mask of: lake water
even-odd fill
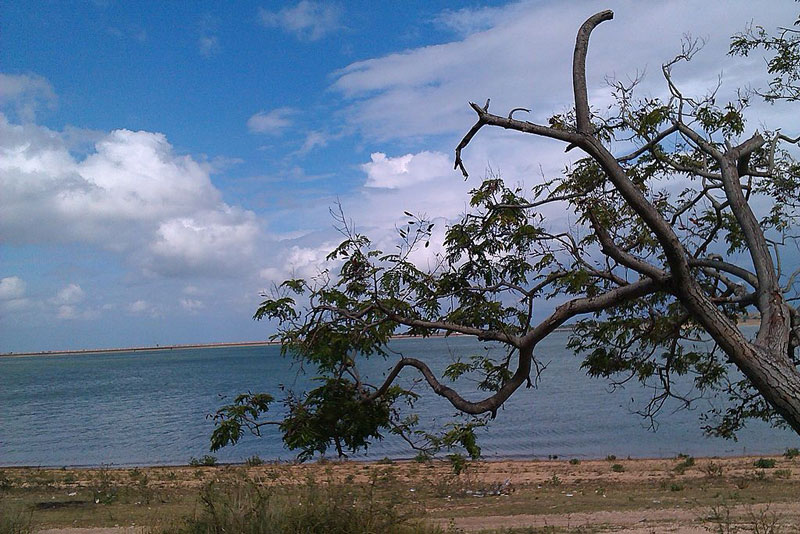
[[[149,352],[0,358],[0,466],[72,466],[186,464],[190,457],[206,455],[213,423],[205,418],[223,403],[222,397],[247,391],[276,393],[281,385],[302,390],[313,377],[299,373],[296,364],[280,356],[278,346],[251,347],[180,349]],[[659,428],[654,433],[642,418],[632,413],[650,393],[634,383],[611,393],[607,381],[587,378],[579,366],[579,359],[564,349],[567,334],[558,332],[537,347],[537,357],[548,364],[538,388],[518,390],[488,428],[478,431],[485,458],[562,456],[567,457],[667,457],[682,453],[700,456],[779,453],[800,445],[798,435],[753,421],[736,442],[703,436],[698,418],[702,410],[672,412],[669,405],[658,418]],[[391,348],[408,356],[423,358],[439,371],[456,358],[484,352],[485,345],[466,337],[393,340]],[[240,462],[255,453],[264,459],[292,460],[294,453],[284,448],[276,429],[268,428],[262,438],[248,436],[238,444],[215,453],[222,462]],[[414,390],[424,396],[414,408],[428,428],[440,426],[451,419],[455,410],[421,383]],[[415,456],[408,446],[396,438],[387,438],[356,458],[401,458]],[[375,358],[365,366],[366,374],[376,379],[391,368],[391,363]],[[409,385],[418,375],[410,368],[402,375]],[[708,401],[702,401],[697,408],[708,407]],[[479,398],[479,392],[465,396]]]

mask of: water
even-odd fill
[[[0,465],[65,466],[186,464],[190,458],[207,454],[213,423],[205,417],[234,395],[245,391],[277,393],[280,386],[301,389],[309,385],[311,376],[300,373],[296,364],[281,357],[277,346],[166,350],[151,352],[0,358]],[[753,421],[736,442],[703,436],[698,419],[701,410],[672,412],[669,407],[661,415],[656,433],[649,429],[646,421],[631,413],[649,393],[635,384],[610,394],[607,382],[588,378],[579,368],[579,359],[565,350],[566,333],[553,335],[537,349],[538,357],[549,364],[537,389],[519,389],[487,429],[479,430],[479,440],[486,458],[517,457],[604,457],[610,453],[620,457],[665,457],[683,453],[698,456],[778,453],[800,444],[799,436]],[[406,355],[423,358],[439,372],[456,357],[484,352],[485,346],[469,337],[394,340],[391,348]],[[293,459],[295,454],[283,447],[277,430],[268,426],[262,438],[247,436],[238,444],[215,453],[222,462],[240,462],[255,453],[264,459]],[[455,410],[443,399],[433,394],[423,383],[414,388],[423,396],[415,408],[428,428],[436,428],[451,420]],[[356,457],[370,459],[411,457],[415,454],[403,441],[390,437]],[[363,369],[375,382],[391,368],[391,363],[374,358]],[[408,385],[419,375],[409,368],[402,375]],[[473,392],[466,397],[479,398],[481,392]],[[282,406],[275,404],[277,419]]]

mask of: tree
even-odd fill
[[[619,382],[634,379],[657,387],[657,392],[641,412],[651,417],[670,396],[689,404],[692,400],[673,390],[675,375],[690,375],[697,392],[727,397],[727,407],[706,413],[706,431],[731,438],[753,416],[800,431],[800,376],[796,349],[800,342],[800,315],[795,306],[798,271],[785,272],[781,254],[795,243],[800,168],[785,146],[797,142],[776,131],[746,134],[745,112],[758,91],[742,91],[733,101],[717,104],[717,90],[701,98],[685,96],[671,75],[674,65],[691,60],[699,48],[697,41],[686,41],[679,55],[661,68],[669,95],[665,98],[639,98],[635,91],[638,81],[610,84],[616,103],[604,116],[592,111],[587,96],[585,64],[591,31],[614,14],[604,10],[585,21],[577,33],[572,70],[574,108],[542,125],[516,118],[522,107],[501,116],[471,102],[478,119],[455,149],[455,167],[468,176],[461,155],[484,127],[498,127],[557,141],[584,154],[562,176],[536,185],[528,197],[491,175],[472,192],[472,211],[446,230],[445,250],[434,269],[422,270],[409,259],[413,250],[427,246],[433,224],[409,213],[408,225],[399,230],[400,244],[396,252],[383,253],[339,217],[345,239],[328,257],[341,262],[339,273],[325,272],[313,280],[287,280],[260,305],[254,317],[276,319],[284,352],[318,367],[323,385],[311,392],[285,400],[289,415],[279,423],[288,445],[308,456],[330,448],[356,450],[387,431],[416,438],[413,419],[400,419],[394,406],[401,401],[413,403],[415,396],[394,384],[405,367],[416,369],[435,392],[465,414],[493,418],[503,403],[523,385],[530,386],[539,372],[536,345],[561,325],[572,325],[569,347],[582,355],[586,372]],[[436,376],[423,360],[400,356],[382,384],[368,385],[361,380],[356,362],[364,357],[393,357],[386,344],[397,332],[421,336],[458,333],[501,344],[509,349],[505,358],[459,361],[446,368],[445,378],[455,380],[466,373],[478,373],[487,396],[478,402],[467,400]],[[218,412],[213,448],[236,442],[247,428],[258,433],[267,406],[263,397],[244,395]],[[457,425],[438,438],[422,433],[437,448],[458,443],[478,454],[471,425]],[[554,204],[576,213],[577,223],[573,229],[552,230],[541,211]],[[763,45],[753,33],[736,36],[732,52],[741,54]],[[558,304],[547,318],[534,322],[534,301],[551,298]],[[737,325],[754,311],[758,314],[757,335],[749,338]]]

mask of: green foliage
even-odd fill
[[[205,455],[199,458],[191,457],[188,463],[189,466],[194,467],[203,467],[201,466],[209,467],[213,467],[217,465],[217,457],[210,455]]]
[[[770,469],[775,467],[776,463],[776,459],[766,458],[760,458],[754,462],[754,466],[761,469]]]
[[[800,449],[796,448],[788,448],[784,454],[784,456],[788,459],[793,459],[799,456],[800,456]]]
[[[800,99],[800,39],[796,32],[796,28],[800,22],[799,18],[794,24],[795,28],[782,28],[777,35],[772,35],[762,26],[750,26],[743,32],[737,33],[732,37],[730,48],[730,55],[747,56],[756,49],[762,49],[773,54],[767,61],[767,72],[774,75],[767,88],[756,92],[770,102],[784,99],[794,101]]]
[[[308,392],[301,398],[290,397],[287,401],[288,415],[280,425],[286,445],[293,450],[300,450],[298,457],[301,461],[309,459],[316,453],[325,454],[330,447],[335,447],[338,454],[343,455],[345,449],[352,452],[362,448],[366,449],[371,439],[381,439],[383,430],[390,429],[391,403],[399,397],[411,398],[412,394],[399,388],[394,388],[384,396],[374,401],[364,401],[352,382],[342,379],[325,379],[323,385]]]
[[[238,395],[232,404],[222,406],[212,417],[215,422],[215,429],[212,434],[211,441],[211,450],[215,451],[226,445],[232,445],[239,441],[243,435],[246,427],[257,433],[260,427],[259,420],[260,416],[269,410],[269,406],[274,400],[272,396],[264,393],[258,394],[247,393]]]

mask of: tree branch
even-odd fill
[[[590,34],[600,23],[613,19],[613,11],[606,10],[589,17],[582,25],[577,34],[573,58],[573,86],[576,116],[577,131],[581,134],[591,134],[590,112],[589,108],[586,83],[586,59]]]

